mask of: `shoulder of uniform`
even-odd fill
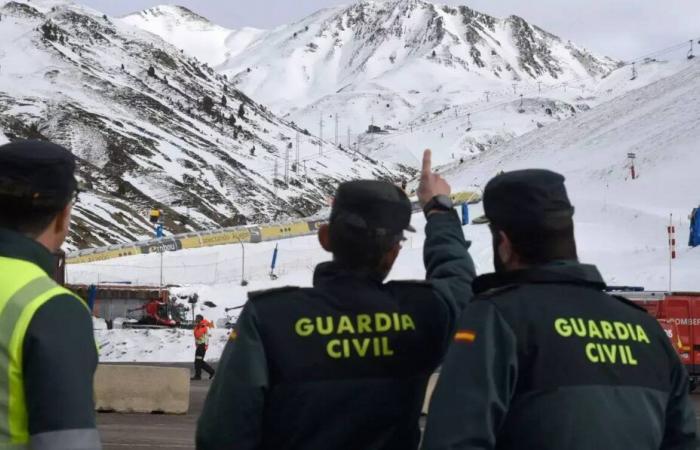
[[[486,291],[480,293],[474,297],[474,301],[493,300],[497,299],[499,297],[516,290],[522,286],[518,284],[513,284],[490,289]]]
[[[622,296],[609,294],[611,297],[635,309],[642,311],[646,313],[648,311],[642,307],[636,304],[630,300]]]
[[[284,287],[276,288],[264,290],[249,292],[248,295],[249,300],[254,300],[256,301],[268,298],[271,298],[277,295],[282,294],[290,293],[300,291],[301,289],[300,287],[292,286],[286,286]]]

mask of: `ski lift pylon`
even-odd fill
[[[636,80],[637,76],[637,72],[635,62],[632,62],[632,76],[630,80],[632,81]]]
[[[693,46],[694,42],[692,39],[688,42],[690,43],[690,48],[687,55],[687,59],[690,60],[694,58],[695,57],[693,53]]]
[[[522,114],[523,113],[525,113],[525,111],[523,107],[523,94],[520,94],[520,103],[518,112]]]

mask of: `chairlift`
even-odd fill
[[[689,41],[690,45],[690,48],[687,55],[687,59],[690,60],[694,58],[695,57],[693,53],[693,40],[691,40]]]

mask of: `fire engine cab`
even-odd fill
[[[646,291],[642,288],[609,288],[609,293],[627,298],[647,310],[647,312],[656,318],[668,336],[674,348],[678,353],[689,374],[691,390],[700,385],[700,292],[678,292]]]

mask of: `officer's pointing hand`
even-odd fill
[[[451,187],[439,174],[432,172],[432,163],[431,159],[432,155],[431,150],[428,149],[424,151],[421,176],[417,193],[420,204],[424,206],[434,197],[438,195],[451,195]]]

